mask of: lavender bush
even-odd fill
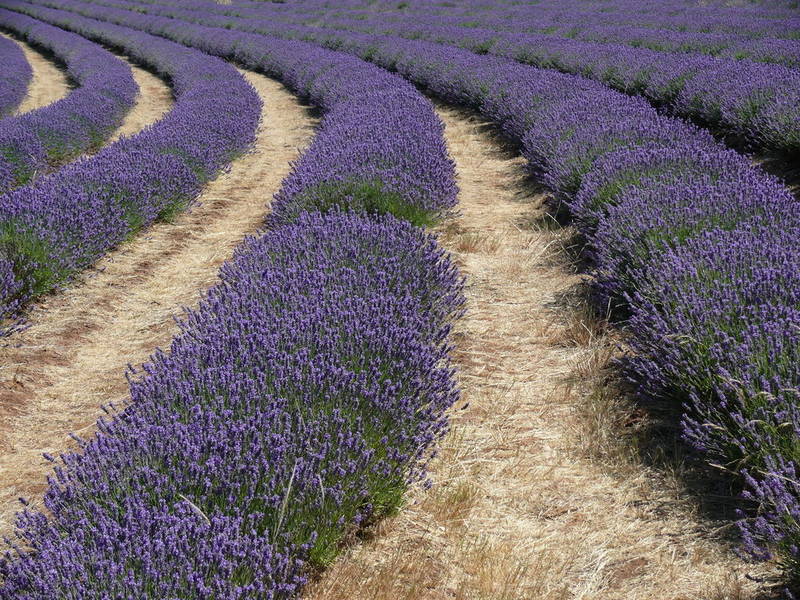
[[[4,117],[13,112],[26,95],[27,89],[32,77],[32,71],[20,46],[13,41],[5,38],[0,38],[0,64],[3,64],[3,70],[0,74],[0,118]]]
[[[460,276],[431,236],[390,216],[370,217],[337,212],[298,216],[295,222],[248,241],[222,270],[220,281],[197,310],[188,313],[168,354],[157,354],[132,384],[132,403],[124,412],[98,422],[102,434],[83,444],[82,453],[63,455],[44,500],[51,517],[28,511],[19,516],[19,534],[36,553],[6,554],[0,599],[95,598],[292,598],[306,579],[307,566],[329,563],[345,535],[360,523],[396,507],[407,483],[418,480],[433,444],[446,428],[445,410],[457,398],[447,357],[449,321],[459,313],[462,302]]]
[[[457,190],[453,184],[453,165],[448,156],[442,136],[443,127],[431,104],[403,79],[355,58],[302,42],[181,23],[172,19],[133,13],[125,10],[98,7],[75,1],[59,3],[64,7],[167,37],[280,79],[291,89],[325,111],[320,131],[276,197],[271,222],[288,222],[305,210],[325,210],[344,204],[350,209],[359,209],[372,213],[392,213],[419,225],[430,224],[455,206]],[[15,0],[11,6],[38,14],[45,10]]]
[[[0,194],[30,181],[34,176],[53,169],[87,151],[97,150],[104,141],[120,124],[124,116],[133,105],[138,91],[128,65],[109,52],[82,37],[42,23],[23,15],[0,9],[0,27],[11,31],[29,43],[46,50],[65,63],[68,76],[78,84],[77,88],[57,102],[17,117],[8,117],[0,121]]]

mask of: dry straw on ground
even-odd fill
[[[172,107],[173,97],[171,89],[159,78],[153,74],[129,62],[135,80],[139,88],[139,94],[135,105],[127,114],[123,122],[110,138],[108,143],[112,143],[123,136],[130,137],[158,120]]]
[[[500,146],[488,128],[466,113],[440,106],[450,150],[458,168],[461,216],[443,228],[442,242],[455,253],[468,279],[468,310],[455,335],[463,398],[452,412],[453,427],[432,467],[433,489],[413,491],[399,514],[378,524],[367,541],[351,548],[310,588],[307,598],[315,600],[514,600],[518,599],[731,600],[753,598],[757,585],[745,576],[760,576],[759,568],[740,561],[712,523],[703,520],[669,478],[642,465],[619,437],[622,415],[637,417],[619,397],[591,397],[616,346],[600,320],[581,308],[575,289],[583,280],[568,261],[574,237],[570,230],[551,226],[542,208],[543,195],[526,180],[523,160]]]
[[[301,149],[309,142],[315,122],[306,109],[277,82],[249,72],[247,76],[264,100],[261,129],[253,152],[236,161],[230,172],[208,185],[197,206],[169,223],[157,224],[107,256],[65,291],[45,299],[30,315],[31,328],[6,340],[6,346],[0,352],[0,534],[10,534],[18,496],[32,497],[34,505],[39,505],[46,475],[52,466],[42,458],[43,451],[56,455],[70,446],[68,432],[90,435],[101,404],[125,400],[127,389],[124,373],[127,363],[141,364],[156,347],[167,347],[177,328],[172,317],[180,314],[182,305],[195,305],[202,291],[215,282],[219,267],[245,235],[260,228],[270,199]],[[154,120],[166,107],[150,101]],[[165,99],[169,94],[164,88],[152,97]],[[143,94],[150,94],[152,85],[143,87]]]

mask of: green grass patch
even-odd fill
[[[292,219],[297,217],[301,212],[314,210],[326,213],[336,209],[364,212],[368,214],[379,215],[390,214],[420,227],[429,227],[438,223],[438,215],[411,204],[399,193],[385,189],[385,185],[380,180],[346,180],[344,181],[324,182],[312,187],[292,200],[293,207],[288,212]]]

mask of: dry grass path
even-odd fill
[[[399,514],[378,524],[371,539],[345,553],[307,593],[308,600],[513,600],[619,599],[632,600],[749,599],[757,586],[744,576],[760,573],[737,558],[712,525],[702,520],[674,482],[633,460],[601,461],[594,449],[607,443],[603,436],[615,436],[600,410],[591,409],[590,380],[599,376],[613,346],[575,307],[575,286],[581,281],[561,247],[570,242],[570,230],[546,227],[541,195],[525,177],[524,160],[495,143],[489,129],[467,113],[440,106],[450,150],[458,169],[461,216],[443,228],[442,241],[457,257],[468,280],[468,313],[458,326],[455,338],[463,399],[452,413],[453,427],[432,467],[433,488],[429,491],[415,490]]]
[[[219,267],[245,235],[255,232],[261,225],[269,201],[289,169],[289,163],[309,141],[316,121],[282,85],[257,74],[245,73],[264,100],[261,129],[253,152],[236,161],[229,172],[207,186],[199,205],[170,223],[157,224],[103,259],[67,290],[47,298],[32,311],[29,329],[8,339],[8,346],[0,350],[0,534],[10,533],[19,496],[31,497],[37,505],[51,466],[41,456],[43,452],[56,454],[71,446],[67,433],[90,434],[101,404],[126,398],[127,388],[124,373],[127,364],[141,364],[156,347],[167,347],[177,328],[173,320],[183,306],[196,304],[202,292],[215,282]]]
[[[120,56],[124,60],[129,63],[134,78],[140,90],[134,106],[126,115],[121,125],[109,139],[107,143],[112,143],[123,136],[132,136],[158,120],[173,107],[173,97],[171,89],[160,78],[141,68],[136,66]]]
[[[22,49],[33,73],[27,95],[20,104],[15,114],[19,115],[48,105],[64,97],[69,93],[70,85],[64,71],[48,58],[28,44],[4,33],[0,33],[4,37],[14,40]]]

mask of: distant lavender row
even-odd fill
[[[37,179],[35,183],[0,196],[0,315],[5,318],[16,315],[22,306],[32,298],[57,286],[73,273],[89,265],[110,248],[158,218],[166,218],[188,205],[198,194],[203,183],[215,177],[235,157],[245,151],[253,141],[260,113],[260,98],[235,68],[220,60],[149,35],[60,11],[36,8],[36,17],[116,47],[171,80],[177,104],[164,118],[135,136],[121,139],[90,158],[78,160],[55,173]],[[24,4],[9,1],[4,5],[21,10]]]
[[[745,140],[754,147],[800,154],[800,71],[780,65],[762,64],[744,60],[732,60],[702,55],[676,54],[613,44],[588,42],[539,34],[511,33],[493,30],[441,25],[438,17],[427,17],[411,12],[401,22],[392,23],[380,16],[371,18],[330,18],[305,16],[300,19],[330,28],[400,36],[411,39],[421,39],[463,47],[481,54],[492,54],[543,68],[555,69],[596,80],[624,93],[644,97],[656,106],[667,108],[671,114],[693,120]],[[202,2],[180,2],[180,8],[162,8],[147,5],[146,10],[221,27],[231,25],[251,31],[267,31],[290,26],[276,23],[273,17],[243,18],[210,15]],[[97,0],[98,2],[119,4],[118,0]]]
[[[426,224],[447,212],[456,202],[453,168],[442,137],[443,127],[431,104],[403,79],[353,57],[303,42],[193,25],[167,18],[133,13],[126,10],[101,7],[73,0],[57,2],[64,8],[144,30],[237,62],[246,67],[280,79],[290,88],[324,110],[325,116],[318,134],[276,197],[272,219],[289,220],[301,211],[313,208],[323,210],[344,202],[353,207],[358,204],[370,212],[391,212],[418,224]]]
[[[590,81],[432,43],[305,28],[305,38],[359,55],[396,71],[444,99],[474,107],[519,141],[531,165],[569,208],[588,239],[601,289],[609,298],[624,298],[632,315],[628,326],[635,355],[628,368],[642,393],[685,406],[685,436],[713,462],[726,464],[732,471],[745,474],[760,517],[741,522],[749,552],[759,558],[776,549],[795,586],[800,575],[800,488],[794,475],[800,460],[800,419],[796,391],[800,386],[799,338],[800,262],[794,241],[800,233],[800,214],[794,200],[781,183],[752,166],[747,159],[718,145],[707,134],[677,120],[661,116],[642,101],[632,100]],[[284,34],[298,35],[299,28]]]
[[[17,520],[23,547],[7,554],[0,567],[0,598],[7,600],[142,598],[288,599],[296,597],[312,566],[325,566],[358,525],[396,507],[408,483],[420,480],[433,444],[447,428],[445,410],[458,398],[448,360],[450,321],[460,312],[462,283],[454,266],[430,235],[389,215],[371,217],[334,211],[326,215],[302,213],[293,223],[271,230],[241,247],[197,311],[188,313],[168,355],[158,353],[132,385],[132,402],[126,410],[98,423],[101,434],[82,445],[83,453],[62,455],[64,466],[57,466],[44,500],[49,513],[26,511]]]
[[[82,37],[0,8],[0,27],[14,32],[26,41],[50,52],[66,65],[67,73],[79,86],[64,98],[52,104],[16,117],[10,117],[0,120],[0,194],[29,181],[36,175],[44,173],[87,151],[96,150],[109,135],[120,125],[124,116],[133,106],[138,90],[129,66],[109,52]]]
[[[358,19],[362,24],[395,25],[412,19],[442,25],[487,29],[506,32],[545,34],[578,40],[621,44],[668,52],[703,54],[738,60],[745,59],[800,68],[800,40],[771,37],[784,30],[777,27],[791,24],[790,18],[765,20],[768,29],[742,33],[741,29],[716,31],[688,29],[695,24],[688,19],[675,29],[671,28],[673,3],[661,3],[646,21],[642,20],[644,6],[624,4],[613,9],[606,3],[594,6],[586,3],[559,3],[555,11],[541,3],[531,6],[504,6],[500,3],[473,2],[443,9],[440,3],[424,3],[411,7],[404,3],[386,3],[348,9],[341,7],[326,10],[314,9],[315,2],[293,3],[291,12],[284,5],[261,2],[239,2],[224,5],[208,2],[206,6],[196,6],[213,13],[249,17],[255,17],[315,19],[333,17]],[[157,2],[141,0],[143,4],[174,4],[180,6],[180,2]],[[631,16],[639,18],[640,23],[621,24]],[[752,26],[753,14],[748,12],[745,23]],[[659,26],[660,18],[666,21],[665,29]]]
[[[422,479],[434,443],[447,429],[446,409],[458,398],[448,356],[450,323],[463,310],[462,280],[452,262],[429,235],[395,217],[419,218],[409,207],[440,212],[452,207],[456,193],[454,174],[432,106],[401,78],[349,56],[305,43],[185,25],[183,39],[277,76],[325,111],[317,138],[296,164],[279,193],[268,232],[243,244],[197,311],[189,312],[168,356],[159,352],[132,385],[132,404],[99,424],[101,434],[83,445],[83,454],[64,456],[44,498],[50,517],[41,512],[24,512],[18,522],[23,547],[4,557],[0,598],[20,600],[168,597],[236,599],[296,597],[311,569],[329,564],[346,538],[363,523],[397,507],[408,484]],[[161,32],[179,38],[180,27]]]
[[[455,45],[483,54],[488,53],[545,68],[551,68],[596,80],[625,93],[643,96],[657,106],[667,108],[675,115],[692,119],[743,139],[756,146],[800,155],[800,71],[781,66],[714,58],[707,56],[678,55],[638,48],[565,39],[543,34],[518,34],[440,25],[435,17],[426,22],[424,16],[410,13],[403,23],[391,24],[382,19],[344,18],[329,19],[315,15],[294,19],[284,10],[280,14],[287,20],[321,23],[324,28],[350,30],[393,35]],[[278,22],[272,17],[248,17],[222,16],[204,0],[180,2],[178,7],[113,0],[92,0],[98,5],[126,6],[130,9],[218,27],[227,27],[268,34],[289,31],[299,26]]]
[[[598,24],[595,20],[597,14],[577,15],[569,21],[547,22],[536,11],[530,11],[528,15],[499,13],[492,11],[478,17],[472,15],[453,20],[449,24],[521,33],[541,33],[585,41],[620,44],[666,52],[702,54],[737,60],[745,59],[760,62],[780,64],[795,68],[800,67],[800,41],[793,39],[783,39],[764,36],[755,38],[751,35],[742,35],[737,31],[714,32],[662,29],[658,27],[658,16],[654,15],[654,24],[649,27],[614,23]]]
[[[665,52],[703,54],[729,59],[781,64],[795,69],[800,68],[800,41],[796,40],[767,38],[767,37],[753,39],[733,33],[719,33],[691,32],[616,25],[602,25],[588,24],[580,27],[575,24],[566,27],[554,28],[549,31],[541,31],[539,25],[532,29],[530,22],[514,26],[515,31],[532,30],[585,41],[620,44]],[[498,24],[488,23],[484,26],[488,29],[499,29]]]
[[[22,50],[18,44],[6,38],[0,38],[0,64],[4,65],[0,75],[0,118],[12,113],[22,101],[25,96],[32,77],[32,70]]]
[[[277,11],[322,15],[335,14],[339,11],[351,11],[361,16],[371,16],[377,11],[421,12],[442,17],[468,17],[480,21],[495,18],[513,27],[518,23],[550,29],[555,26],[581,30],[585,27],[618,25],[626,27],[676,32],[721,33],[735,34],[748,39],[800,39],[800,17],[794,0],[787,0],[782,7],[775,1],[734,5],[724,0],[700,3],[690,0],[630,0],[565,2],[561,0],[542,0],[534,2],[472,0],[456,3],[437,0],[407,0],[400,2],[305,0],[290,3],[270,3],[257,0],[238,0],[220,8],[234,13],[242,8],[268,12],[275,15]],[[154,4],[180,4],[182,0],[145,0]]]
[[[576,27],[599,25],[619,25],[629,28],[646,28],[663,31],[736,34],[744,38],[759,39],[773,38],[792,40],[800,39],[800,16],[792,2],[786,2],[782,8],[775,2],[733,4],[729,2],[708,2],[648,0],[616,0],[609,2],[565,2],[557,0],[546,0],[533,7],[507,3],[502,12],[508,19],[531,23],[534,16],[547,25],[557,22],[574,23]]]

